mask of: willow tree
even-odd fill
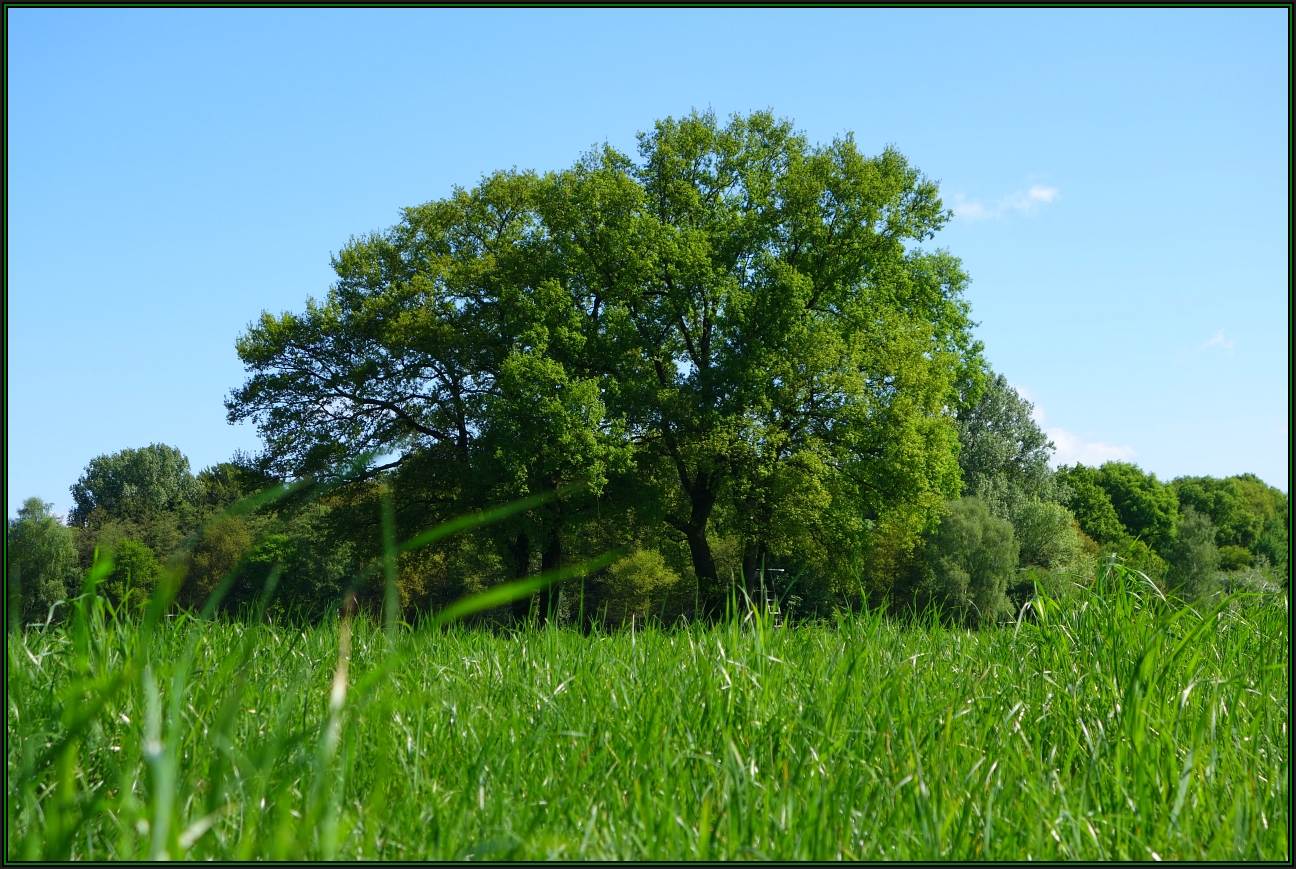
[[[310,303],[305,314],[263,315],[237,345],[252,377],[229,400],[230,419],[255,418],[267,443],[267,460],[288,475],[312,472],[374,450],[389,458],[372,470],[419,467],[430,499],[502,498],[585,475],[597,488],[615,471],[689,549],[703,598],[713,605],[724,591],[707,535],[718,527],[741,538],[749,568],[763,552],[789,554],[854,570],[879,529],[910,538],[960,485],[954,412],[976,394],[981,362],[961,293],[967,280],[955,258],[918,248],[948,220],[935,188],[892,149],[865,158],[850,137],[813,147],[787,123],[761,112],[720,125],[711,114],[695,114],[640,135],[637,160],[606,146],[567,169],[545,175],[501,172],[444,200],[407,210],[388,232],[353,241],[333,262],[339,278],[324,303]],[[537,527],[554,562],[563,533],[580,511],[559,507]]]

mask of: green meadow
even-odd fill
[[[936,618],[906,620],[868,610],[787,626],[744,606],[717,622],[585,632],[563,627],[508,629],[468,623],[379,624],[362,615],[336,614],[311,627],[275,623],[252,609],[239,618],[116,612],[104,598],[82,594],[63,621],[11,633],[7,645],[7,859],[606,859],[1289,860],[1289,620],[1286,595],[1237,594],[1187,606],[1168,601],[1140,575],[1111,562],[1073,584],[1065,600],[1038,594],[1016,621],[969,632]]]

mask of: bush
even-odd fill
[[[911,578],[914,605],[920,612],[933,604],[958,622],[972,626],[992,623],[1001,617],[1010,615],[1013,607],[1006,594],[1007,585],[1016,573],[1018,548],[1011,523],[993,516],[983,502],[974,498],[964,498],[949,504],[937,527],[927,535],[917,567],[917,575]]]
[[[1253,559],[1251,551],[1245,547],[1233,545],[1226,545],[1219,548],[1220,559],[1219,566],[1222,571],[1237,571],[1251,566]]]
[[[1189,600],[1199,599],[1213,592],[1217,584],[1217,573],[1220,566],[1220,552],[1215,543],[1216,529],[1208,517],[1187,505],[1175,539],[1168,548],[1167,559],[1170,566],[1169,576],[1172,588]]]
[[[610,624],[617,625],[629,622],[633,617],[641,621],[647,616],[654,615],[676,588],[680,580],[679,575],[668,566],[662,556],[656,550],[638,550],[611,566],[602,584],[602,601],[606,607],[604,619]]]
[[[1026,566],[1042,567],[1051,570],[1070,566],[1076,561],[1082,551],[1082,542],[1077,530],[1074,517],[1068,509],[1060,504],[1037,500],[1030,500],[1018,506],[1010,517],[1019,547],[1019,563]]]
[[[1097,559],[1084,557],[1062,569],[1054,570],[1032,567],[1023,568],[1009,587],[1008,594],[1013,607],[1013,617],[1021,616],[1024,605],[1039,593],[1055,601],[1072,601],[1082,595],[1098,565]],[[1026,619],[1034,618],[1028,609],[1025,614]]]
[[[26,500],[18,512],[18,518],[7,523],[6,536],[6,595],[10,608],[10,619],[24,622],[43,621],[49,616],[50,607],[57,601],[66,599],[69,590],[75,590],[78,571],[78,560],[73,531],[50,512],[52,505],[36,498]]]
[[[1141,572],[1160,587],[1165,587],[1171,568],[1167,561],[1143,540],[1139,539],[1128,542],[1124,546],[1112,549],[1112,554],[1119,556],[1122,564],[1131,569]]]
[[[252,546],[253,538],[246,521],[238,516],[217,522],[207,528],[193,550],[185,583],[183,600],[192,605],[201,606],[222,580]]]
[[[150,600],[161,570],[153,550],[138,540],[128,538],[118,542],[113,553],[114,563],[112,571],[105,580],[102,588],[113,601],[122,604],[140,605]]]

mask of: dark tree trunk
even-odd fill
[[[754,600],[759,593],[760,585],[760,565],[761,548],[757,540],[749,540],[745,546],[742,566],[744,587],[750,597]]]
[[[539,615],[542,622],[547,625],[556,618],[559,595],[561,587],[561,583],[554,583],[543,588],[539,593]],[[555,530],[541,557],[542,561],[541,568],[542,573],[554,570],[561,566],[562,551],[560,535]]]
[[[704,585],[718,585],[718,574],[706,534],[706,524],[696,526],[691,525],[684,530],[689,547],[695,573]]]
[[[693,565],[698,581],[698,595],[699,615],[708,618],[719,614],[723,606],[725,590],[719,579],[706,533],[710,515],[713,511],[716,495],[709,472],[701,470],[691,476],[681,455],[674,444],[668,438],[666,446],[675,464],[681,486],[690,499],[690,514],[687,520],[668,515],[665,520],[684,536],[688,544]],[[659,377],[665,378],[659,363],[658,368]]]
[[[687,541],[699,587],[698,599],[702,617],[712,617],[719,614],[724,604],[724,588],[719,578],[707,536],[709,518],[714,506],[715,495],[707,484],[709,480],[705,474],[699,474],[690,494],[690,516],[688,522],[675,522],[675,527],[683,533]]]
[[[530,549],[530,541],[525,532],[519,532],[517,536],[508,546],[508,552],[509,558],[512,563],[513,572],[515,579],[525,579],[529,573]],[[512,612],[515,620],[520,622],[526,620],[529,615],[531,600],[531,595],[514,601],[512,605]]]
[[[700,529],[686,529],[685,533],[698,583],[698,605],[700,609],[699,615],[704,618],[715,617],[722,612],[724,597],[709,544],[706,538],[705,525]]]

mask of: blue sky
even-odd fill
[[[68,488],[94,456],[159,441],[181,448],[197,469],[259,446],[254,428],[227,424],[222,399],[244,379],[233,342],[261,311],[299,310],[330,284],[329,257],[352,236],[391,226],[402,207],[433,200],[500,168],[561,169],[597,142],[633,150],[635,133],[661,118],[710,107],[722,116],[769,107],[819,142],[852,130],[866,153],[894,145],[933,180],[957,216],[933,243],[960,257],[973,280],[968,295],[990,363],[1033,401],[1064,462],[1129,459],[1160,476],[1252,472],[1288,491],[1288,19],[1286,10],[290,10],[8,9],[7,105],[7,494],[9,515],[33,494],[68,510]]]

